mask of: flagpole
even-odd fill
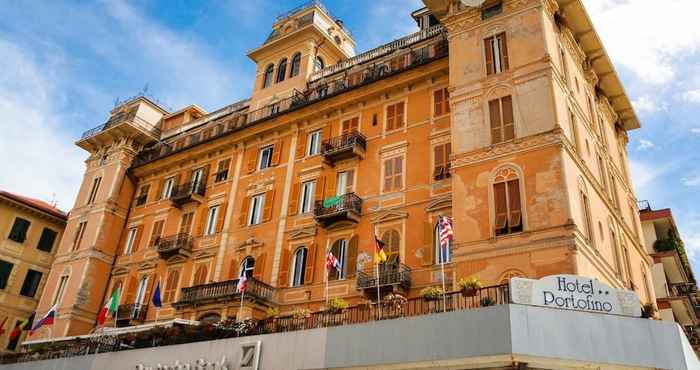
[[[330,272],[326,267],[325,282],[325,293],[326,309],[328,309],[329,295],[328,297],[329,291],[329,272]]]
[[[446,312],[446,299],[445,280],[445,276],[444,265],[447,255],[446,257],[445,249],[442,244],[442,230],[443,226],[442,224],[443,220],[443,216],[439,216],[439,226],[440,224],[438,236],[439,244],[439,254],[441,269],[442,279],[442,287],[443,295],[442,293],[443,301],[443,312]]]
[[[380,287],[379,265],[379,263],[375,263],[376,274],[377,278],[377,297],[378,317],[380,321],[382,318],[381,304]]]
[[[241,293],[241,298],[239,310],[238,316],[241,317],[242,313],[243,304],[245,291],[244,289]]]

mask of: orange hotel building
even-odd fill
[[[643,302],[656,301],[648,279],[652,262],[642,242],[637,202],[630,180],[627,155],[628,131],[640,128],[632,106],[580,0],[489,0],[481,7],[466,7],[458,1],[424,0],[426,7],[411,13],[421,31],[357,55],[351,32],[316,0],[277,17],[268,40],[247,55],[258,66],[251,97],[209,113],[194,105],[170,112],[146,97],[137,97],[113,109],[107,122],[87,132],[75,143],[88,152],[84,177],[36,314],[45,313],[58,293],[59,309],[52,337],[86,334],[95,329],[97,313],[118,285],[123,290],[116,326],[128,326],[174,319],[213,321],[233,316],[262,317],[270,306],[286,313],[300,307],[318,311],[325,306],[325,253],[330,249],[342,262],[342,272],[329,274],[329,294],[354,304],[375,299],[374,234],[385,241],[389,260],[380,270],[382,290],[415,297],[422,288],[442,284],[440,263],[444,261],[447,290],[454,290],[459,278],[477,275],[485,285],[497,285],[516,275],[533,278],[566,273],[594,277],[613,287],[637,290]],[[455,238],[447,255],[437,253],[436,222],[440,215],[453,217]],[[240,274],[249,275],[249,288],[241,311],[235,285]],[[159,311],[149,304],[156,281],[161,283],[164,305]],[[33,338],[46,338],[50,332],[42,329]]]

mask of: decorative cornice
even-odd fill
[[[462,167],[512,154],[546,146],[555,145],[562,145],[565,138],[562,130],[558,128],[548,132],[523,138],[505,143],[494,145],[480,149],[465,153],[456,154],[452,164],[452,168]]]
[[[315,237],[317,233],[317,226],[312,226],[310,227],[306,227],[293,230],[289,231],[287,238],[287,240],[295,240]]]
[[[370,221],[375,224],[380,223],[404,219],[408,218],[409,214],[407,212],[395,210],[386,210],[388,211],[383,211],[376,214]]]

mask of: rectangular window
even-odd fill
[[[594,247],[594,241],[595,239],[593,234],[593,230],[591,218],[591,214],[589,201],[587,195],[582,192],[580,193],[581,201],[581,205],[583,214],[584,222],[584,234],[588,242]]]
[[[206,225],[205,234],[206,235],[214,235],[216,232],[216,228],[219,210],[219,206],[214,206],[210,208],[209,209],[208,216]]]
[[[444,114],[450,113],[449,97],[449,93],[447,88],[443,88],[438,90],[434,91],[433,95],[434,103],[434,116],[440,116]]]
[[[74,251],[79,249],[83,238],[84,233],[86,228],[87,223],[86,221],[84,222],[80,222],[74,237],[73,247],[72,250]]]
[[[60,279],[56,292],[52,301],[52,306],[62,301],[63,294],[67,285],[68,280],[69,276],[62,276]]]
[[[495,4],[482,9],[481,14],[482,21],[502,13],[502,2],[499,2]]]
[[[489,106],[490,120],[492,135],[492,143],[494,144],[512,140],[515,136],[514,127],[514,119],[511,96],[506,96],[499,99],[496,99],[489,101]]]
[[[5,289],[7,285],[8,281],[14,265],[12,263],[4,261],[5,260],[0,260],[0,289]]]
[[[308,143],[307,151],[306,155],[311,156],[316,155],[320,153],[321,143],[321,131],[319,130],[320,131],[315,131],[309,134],[307,139]]]
[[[193,212],[189,212],[184,214],[183,213],[181,220],[179,233],[182,234],[188,234],[188,236],[191,232],[191,228],[194,214]]]
[[[218,162],[217,171],[215,178],[215,182],[221,182],[227,180],[229,171],[230,163],[230,159],[228,158]]]
[[[171,177],[171,178],[166,179],[163,187],[163,191],[162,198],[164,199],[168,199],[172,196],[175,185],[175,177]]]
[[[302,189],[300,195],[300,209],[299,213],[303,214],[308,213],[313,211],[315,196],[316,181],[311,181],[302,183]]]
[[[397,191],[403,189],[403,157],[398,157],[390,159],[384,161],[384,192]]]
[[[578,137],[578,133],[577,122],[576,117],[574,113],[570,108],[568,112],[569,114],[569,123],[570,125],[571,135],[570,139],[573,145],[576,152],[581,156],[582,156],[582,151],[581,153]]]
[[[14,223],[8,236],[8,239],[12,240],[19,243],[23,243],[26,240],[27,232],[30,226],[30,221],[24,219],[16,216]]]
[[[45,252],[51,252],[56,238],[58,233],[48,228],[44,228],[37,246],[37,250],[38,249]]]
[[[150,189],[150,185],[146,184],[141,187],[139,191],[139,195],[136,199],[136,206],[141,206],[147,203],[148,195]]]
[[[598,119],[599,124],[599,128],[602,141],[604,146],[607,148],[607,135],[605,131],[605,124],[603,119],[599,117],[599,121]]]
[[[36,294],[38,287],[42,277],[42,273],[34,270],[28,269],[26,276],[20,291],[20,294],[24,296],[33,298]]]
[[[509,61],[506,34],[503,32],[491,37],[489,37],[484,40],[486,65],[487,75],[491,75],[501,73],[509,69]]]
[[[260,149],[259,158],[258,169],[260,170],[265,169],[271,167],[273,154],[274,146],[270,145],[271,146],[262,147],[264,148]]]
[[[21,338],[21,332],[20,335],[19,335],[8,341],[7,348],[9,350],[10,350],[14,351],[16,348],[18,343]],[[13,327],[15,327],[21,324],[23,322],[21,320],[17,320],[15,326]]]
[[[614,206],[618,209],[620,209],[619,199],[617,189],[616,182],[614,174],[610,171],[610,187],[611,197],[613,201]]]
[[[354,170],[350,170],[346,171],[340,172],[337,174],[336,191],[336,196],[340,196],[354,192]]]
[[[386,111],[387,120],[386,123],[386,131],[389,131],[402,128],[405,124],[404,110],[405,110],[405,102],[400,102],[387,106]]]
[[[250,212],[249,214],[248,225],[256,225],[262,223],[262,216],[265,200],[265,194],[261,194],[251,198]]]
[[[98,194],[99,187],[101,183],[101,177],[97,177],[93,179],[92,189],[91,187],[91,189],[87,203],[89,206],[89,204],[93,204],[96,198],[97,192]]]
[[[157,244],[158,240],[162,235],[163,230],[164,226],[165,220],[157,220],[153,225],[153,227],[149,243],[150,246],[154,246]]]
[[[568,86],[569,84],[569,79],[568,66],[567,64],[565,51],[562,45],[559,46],[560,54],[561,72],[563,76],[565,84]]]
[[[597,157],[599,176],[600,182],[602,185],[605,192],[608,192],[607,176],[602,156],[598,153]]]
[[[451,166],[449,158],[451,154],[451,143],[443,143],[445,144],[436,145],[434,148],[434,165],[433,176],[435,180],[441,180],[450,177],[450,172]]]
[[[138,227],[134,227],[129,229],[127,236],[127,238],[124,250],[124,255],[130,255],[134,247],[134,244],[136,240],[136,236],[138,231]]]
[[[175,300],[177,290],[179,283],[180,269],[173,269],[168,272],[167,283],[166,281],[163,297],[163,302],[174,302]]]
[[[615,267],[617,275],[621,278],[622,276],[622,266],[620,261],[618,241],[615,232],[611,230],[611,245],[613,250],[612,251]]]
[[[341,125],[342,132],[340,133],[343,135],[347,135],[359,131],[359,117],[355,117],[347,120],[344,120]]]
[[[500,182],[493,185],[494,194],[495,224],[495,231],[497,236],[519,232],[523,230],[522,219],[521,203],[519,185],[519,179],[504,182]]]

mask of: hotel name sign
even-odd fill
[[[598,280],[580,276],[570,275],[553,275],[537,280],[518,278],[512,278],[510,284],[511,303],[513,303],[577,311],[582,311],[636,317],[641,317],[641,307],[638,295],[634,291],[613,289]]]

